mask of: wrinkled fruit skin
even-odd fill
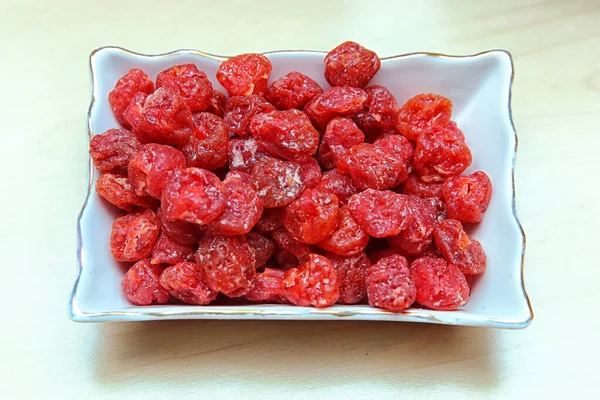
[[[352,256],[361,252],[366,248],[370,238],[366,231],[356,222],[347,206],[344,206],[339,209],[338,215],[337,228],[329,237],[317,244],[321,248],[335,254],[342,256]]]
[[[381,64],[379,58],[376,53],[361,46],[357,43],[348,41],[339,45],[328,53],[325,59],[325,77],[331,86],[347,86],[362,87],[366,86],[379,69]]]
[[[189,139],[193,127],[192,118],[192,113],[177,90],[169,87],[162,87],[146,97],[143,93],[136,94],[125,112],[125,117],[132,127],[134,132],[141,141],[178,146],[185,144]]]
[[[432,235],[436,218],[435,209],[431,202],[414,196],[404,197],[407,201],[406,213],[408,221],[407,227],[397,235],[388,239],[391,246],[398,249],[405,254],[412,255],[419,255],[429,248],[433,240]]]
[[[140,150],[130,162],[128,168],[128,177],[132,187],[138,196],[149,195],[160,200],[169,173],[177,168],[183,168],[186,164],[185,158],[181,152],[170,146],[151,143],[142,146]]]
[[[420,134],[417,141],[414,157],[414,162],[417,172],[420,176],[422,181],[427,182],[442,182],[447,178],[462,173],[471,163],[472,159],[472,155],[466,143],[462,140],[452,131],[443,127],[435,126]]]
[[[120,128],[116,129],[110,129],[102,134],[93,136],[90,142],[90,147],[89,152],[97,169],[101,172],[110,172],[120,174],[126,174],[129,162],[135,155],[140,150],[141,144],[135,135],[125,129]]]
[[[192,112],[203,111],[209,107],[213,93],[212,85],[205,73],[201,71],[193,64],[186,64],[184,65],[176,65],[158,74],[156,81],[156,87],[169,87],[178,90],[184,101],[188,107]]]
[[[476,223],[481,221],[486,210],[490,202],[492,193],[492,187],[491,180],[485,172],[478,171],[470,175],[454,177],[450,178],[444,183],[442,191],[447,207],[448,218],[456,219],[464,223]]]
[[[263,150],[259,148],[255,139],[250,137],[251,138],[234,138],[229,141],[228,149],[229,165],[229,171],[240,171],[248,173],[252,173],[252,169],[257,162],[268,158],[268,155]]]
[[[446,125],[450,120],[452,112],[452,102],[448,99],[442,96],[433,94],[419,94],[407,101],[400,109],[398,116],[398,122],[396,127],[401,134],[412,141],[416,141],[420,135],[424,131],[428,130],[431,125]]]
[[[327,253],[326,256],[335,267],[340,294],[337,304],[356,304],[362,301],[366,295],[366,277],[367,271],[371,265],[370,261],[363,251],[355,255],[346,257],[330,253]]]
[[[286,206],[299,197],[304,188],[300,172],[301,168],[299,164],[294,162],[269,158],[256,163],[252,171],[252,183],[259,196],[262,200],[265,208],[273,208]]]
[[[167,303],[170,297],[169,292],[160,285],[159,279],[162,269],[159,265],[153,265],[146,259],[138,262],[131,267],[125,275],[121,283],[122,290],[128,301],[135,305],[146,306],[154,304],[163,304]]]
[[[465,274],[480,274],[484,272],[486,265],[486,255],[482,247],[480,242],[469,237],[458,220],[446,219],[436,223],[435,228],[433,232],[437,249],[441,252],[447,262],[454,264]]]
[[[247,242],[253,247],[255,251],[256,265],[256,269],[258,270],[264,267],[267,262],[271,257],[274,253],[275,249],[275,243],[270,239],[262,235],[257,232],[251,231],[246,236]]]
[[[245,295],[245,299],[255,302],[263,302],[286,303],[287,301],[283,296],[285,292],[285,272],[284,270],[269,268],[265,268],[264,272],[257,274],[256,283],[253,289]]]
[[[319,156],[321,161],[325,167],[330,170],[335,168],[339,159],[345,156],[349,149],[356,145],[364,143],[365,136],[352,120],[348,118],[336,117],[331,120],[327,125],[326,131],[319,147]]]
[[[372,144],[364,143],[352,147],[338,162],[338,169],[349,174],[352,178],[356,186],[360,189],[368,189],[368,188],[380,190],[392,188],[398,185],[407,179],[408,175],[405,163],[398,157]]]
[[[161,233],[158,238],[155,244],[152,252],[151,263],[154,264],[175,264],[186,261],[194,261],[194,254],[196,250],[194,246],[180,244],[180,243],[171,238],[166,233]]]
[[[334,304],[338,299],[340,294],[335,267],[326,257],[315,254],[310,254],[308,261],[295,268],[287,270],[285,276],[285,297],[293,304],[300,306],[328,307]]]
[[[119,217],[113,222],[110,244],[112,254],[115,260],[121,262],[135,262],[149,257],[151,254],[160,231],[158,219],[154,211],[147,209],[133,212]]]
[[[226,206],[226,188],[216,175],[209,171],[198,168],[181,168],[173,171],[167,181],[161,199],[161,207],[165,217],[169,220],[180,220],[201,225],[207,224],[218,217],[224,210]]]
[[[417,292],[416,298],[416,302],[423,306],[436,310],[448,311],[455,310],[465,304],[469,298],[470,290],[464,275],[455,265],[446,262],[443,258],[421,257],[412,263],[410,268],[411,272],[411,276],[415,284]]]
[[[201,271],[204,283],[215,292],[221,292],[230,297],[238,297],[243,296],[251,290],[256,279],[255,260],[255,252],[251,245],[247,243],[243,237],[204,236],[200,241],[198,250],[196,254],[196,261]]]
[[[184,245],[197,245],[199,240],[199,236],[195,225],[184,221],[174,220],[168,220],[164,215],[160,206],[157,210],[157,214],[159,221],[161,232],[167,235],[172,239]]]
[[[260,54],[249,53],[239,55],[222,62],[217,71],[217,79],[228,92],[230,96],[241,95],[247,96],[253,94],[264,95],[272,68],[271,64],[268,58]]]
[[[242,137],[247,137],[250,133],[249,128],[250,122],[255,115],[271,112],[275,110],[275,107],[265,100],[262,96],[256,95],[250,95],[248,96],[234,96],[229,99],[225,109],[224,120],[230,132],[232,132]]]
[[[316,81],[301,73],[294,71],[275,81],[268,89],[265,96],[267,100],[279,110],[300,109],[310,100],[314,97],[321,94],[323,90]]]
[[[308,244],[300,242],[291,235],[287,229],[281,228],[276,230],[272,232],[272,237],[276,244],[278,249],[283,250],[289,252],[292,256],[301,261],[305,261],[310,252],[310,247]]]
[[[223,119],[225,112],[226,106],[228,101],[227,97],[224,93],[215,90],[212,94],[209,104],[205,111],[213,114]]]
[[[368,189],[351,197],[348,204],[350,210],[355,220],[369,235],[377,238],[381,238],[396,235],[406,228],[410,222],[407,197],[390,191],[381,191]]]
[[[313,97],[304,107],[304,111],[317,127],[325,127],[331,119],[337,116],[353,116],[363,109],[368,97],[365,91],[358,88],[346,86],[340,87],[332,87],[320,95]]]
[[[283,208],[269,208],[264,210],[260,220],[256,223],[255,227],[256,231],[264,235],[269,234],[278,229],[283,227],[283,223],[282,218]]]
[[[141,92],[148,95],[154,92],[154,85],[152,81],[145,72],[139,69],[131,69],[129,72],[118,80],[114,88],[109,94],[108,99],[116,119],[127,129],[132,128],[128,121],[124,118],[124,111],[126,110],[135,94]]]
[[[390,256],[382,258],[370,267],[367,272],[366,282],[369,302],[371,306],[382,308],[394,312],[399,312],[409,307],[415,302],[417,290],[411,275],[406,258],[399,255],[390,255]]]
[[[97,180],[95,187],[97,193],[106,200],[117,207],[126,211],[133,211],[136,207],[149,208],[156,208],[157,204],[156,200],[148,196],[138,196],[134,191],[127,177],[126,176],[109,173],[104,173]]]
[[[322,189],[308,189],[296,200],[286,207],[283,213],[283,222],[285,227],[295,239],[303,243],[314,244],[326,239],[334,232],[337,227],[337,218],[339,207],[339,201],[337,196]]]
[[[374,146],[382,150],[386,153],[400,159],[405,164],[407,171],[413,166],[414,158],[414,147],[404,136],[396,134],[382,136],[373,142]],[[403,174],[400,179],[401,183],[407,179],[406,178]]]
[[[317,160],[311,157],[308,162],[302,165],[300,171],[300,177],[304,188],[313,188],[319,185],[321,181],[322,173],[321,168]]]
[[[405,182],[403,190],[405,194],[418,196],[422,198],[433,198],[443,200],[442,191],[443,182],[423,182],[417,174],[411,174]]]
[[[373,138],[382,133],[396,128],[398,116],[398,108],[396,100],[391,92],[385,87],[378,85],[374,85],[364,89],[368,97],[364,105],[365,110],[360,112],[356,115],[354,120],[358,126],[368,137]]]
[[[189,140],[181,149],[186,161],[188,167],[195,167],[213,170],[227,165],[228,161],[228,155],[229,133],[225,122],[217,116],[207,112],[193,114],[193,130]]]
[[[174,297],[183,302],[188,304],[199,305],[206,305],[215,299],[218,293],[213,291],[202,281],[202,277],[198,266],[193,262],[181,262],[166,268],[162,273],[160,277],[160,285]]]
[[[250,131],[260,147],[268,153],[274,156],[303,164],[307,163],[316,152],[318,147],[320,138],[319,134],[312,125],[309,119],[302,111],[293,109],[294,110],[276,111],[259,114],[253,117],[249,127]]]
[[[327,171],[322,175],[321,180],[318,186],[336,195],[341,203],[346,203],[350,197],[360,191],[356,186],[351,177],[343,174],[337,170],[330,170],[332,171]]]

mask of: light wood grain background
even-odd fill
[[[188,397],[328,398],[342,393],[345,397],[468,398],[590,397],[596,390],[600,351],[598,317],[600,262],[598,254],[600,117],[600,3],[596,1],[297,1],[79,1],[57,0],[0,3],[0,205],[3,212],[0,222],[2,325],[0,336],[0,398],[145,398]],[[67,300],[75,274],[75,219],[84,199],[87,176],[87,141],[84,118],[89,99],[88,53],[96,47],[113,44],[148,54],[190,47],[221,55],[295,48],[327,50],[347,39],[355,40],[385,56],[417,51],[469,54],[492,48],[506,48],[513,53],[516,69],[512,108],[520,142],[516,176],[519,213],[528,237],[525,277],[536,317],[531,327],[519,332],[411,324],[339,322],[264,322],[208,321],[83,325],[70,322],[66,316]]]

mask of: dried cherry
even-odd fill
[[[332,87],[320,95],[313,97],[304,107],[304,111],[317,127],[325,127],[331,119],[337,116],[353,116],[363,109],[368,97],[365,91],[358,88],[346,86],[340,87]]]
[[[109,93],[108,97],[110,105],[117,120],[127,129],[132,127],[124,117],[124,112],[129,105],[132,99],[136,93],[141,92],[149,95],[154,92],[154,84],[147,74],[143,71],[139,69],[131,69],[129,72],[118,80],[113,90]]]
[[[160,199],[168,176],[173,169],[185,167],[186,163],[184,155],[178,150],[170,146],[151,143],[143,146],[131,160],[128,167],[128,175],[129,181],[135,192],[138,196],[149,195],[155,198]]]
[[[351,256],[359,253],[363,251],[369,242],[369,236],[363,228],[356,222],[349,209],[345,204],[339,210],[338,215],[337,228],[329,237],[316,244],[321,248],[341,256]]]
[[[405,194],[418,196],[422,198],[428,198],[443,199],[442,194],[442,190],[443,182],[423,182],[417,174],[411,174],[408,178],[404,183],[403,190]]]
[[[266,302],[285,303],[288,301],[283,297],[285,290],[285,271],[278,269],[267,268],[261,273],[257,274],[256,283],[253,289],[245,295],[245,298],[254,302]]]
[[[490,202],[492,193],[492,187],[491,180],[485,172],[478,171],[470,175],[454,177],[447,179],[443,186],[442,192],[446,202],[448,217],[454,219],[467,223],[473,223],[480,222]]]
[[[365,109],[357,114],[354,119],[359,128],[368,136],[373,138],[384,132],[395,129],[397,123],[398,113],[398,108],[396,100],[391,92],[386,88],[380,85],[373,85],[364,89],[367,94],[367,100],[364,105]]]
[[[152,265],[146,258],[134,264],[126,273],[122,280],[121,284],[122,290],[127,300],[136,305],[146,306],[153,304],[163,304],[167,303],[170,297],[170,293],[160,285],[160,275],[163,269],[158,265]]]
[[[319,147],[319,157],[325,168],[330,170],[335,168],[338,160],[344,156],[351,147],[365,142],[365,136],[352,120],[348,118],[336,117],[331,120],[327,125],[326,131]]]
[[[116,261],[123,262],[135,262],[141,260],[150,256],[160,231],[158,220],[155,212],[149,209],[145,209],[121,216],[116,219],[112,226],[112,231],[110,239],[110,246],[112,254]]]
[[[441,310],[446,311],[455,310],[465,304],[469,298],[470,290],[464,275],[454,264],[448,263],[442,258],[422,257],[413,262],[410,267],[411,275],[416,287],[416,302],[423,306],[436,310]]]
[[[272,237],[276,244],[279,249],[284,250],[288,252],[293,256],[299,260],[304,261],[310,252],[310,246],[306,244],[299,241],[292,236],[287,229],[281,228],[272,232]]]
[[[364,252],[360,252],[352,256],[342,256],[327,252],[326,256],[335,267],[340,294],[337,303],[342,304],[356,304],[362,301],[366,295],[366,274],[371,264],[368,258]]]
[[[302,165],[300,171],[300,177],[304,188],[313,188],[320,184],[322,174],[321,168],[317,160],[311,157],[308,162]]]
[[[230,132],[232,132],[242,137],[246,137],[250,134],[249,127],[251,119],[258,114],[271,112],[275,110],[275,107],[265,100],[262,96],[256,95],[251,95],[247,96],[234,96],[229,99],[226,106],[224,116],[224,120]]]
[[[326,55],[325,60],[325,79],[333,86],[347,86],[362,87],[366,86],[371,79],[377,72],[380,68],[380,60],[376,53],[361,46],[357,43],[351,41],[347,41],[337,46]]]
[[[349,174],[359,189],[368,189],[368,188],[380,190],[392,188],[406,180],[408,175],[405,163],[400,158],[393,154],[372,144],[364,143],[352,147],[337,163],[337,168],[341,171]]]
[[[286,207],[283,213],[283,222],[285,227],[295,239],[301,242],[311,244],[315,244],[326,239],[334,232],[337,227],[337,216],[339,208],[339,200],[335,195],[320,188],[305,190],[300,197]]]
[[[181,96],[186,104],[192,112],[203,111],[209,107],[213,94],[213,87],[206,74],[198,69],[195,64],[186,64],[182,65],[177,65],[170,68],[159,73],[156,79],[156,87],[170,87],[178,90]]]
[[[181,147],[181,152],[184,154],[188,167],[195,167],[213,170],[225,166],[228,162],[228,155],[229,133],[226,125],[224,121],[216,115],[206,112],[193,114],[193,131],[187,143]]]
[[[360,191],[356,186],[351,177],[343,174],[337,170],[331,170],[323,173],[321,180],[318,186],[336,195],[341,203],[346,203],[350,197]]]
[[[436,223],[433,233],[437,249],[441,252],[447,262],[454,264],[465,274],[480,274],[484,272],[486,265],[486,255],[482,247],[480,242],[469,237],[458,220],[450,219],[446,219]]]
[[[167,220],[160,207],[157,210],[157,214],[159,221],[161,232],[167,235],[172,239],[184,245],[197,245],[199,240],[199,236],[195,225],[184,221],[176,220]]]
[[[433,125],[446,125],[450,120],[452,113],[452,102],[448,99],[442,96],[434,94],[419,94],[410,99],[400,108],[398,116],[398,121],[396,126],[399,132],[410,140],[416,141],[423,131],[427,131]]]
[[[272,83],[268,89],[265,96],[268,101],[274,105],[277,109],[284,110],[296,108],[300,109],[310,100],[324,91],[317,82],[305,75],[297,71],[293,71]]]
[[[139,151],[141,144],[135,135],[125,129],[120,128],[116,129],[110,129],[103,133],[92,137],[90,144],[89,152],[97,169],[102,172],[110,172],[120,174],[126,174],[129,161]]]
[[[126,211],[131,211],[135,209],[135,207],[154,208],[157,206],[157,201],[151,197],[147,196],[138,196],[134,191],[127,177],[126,176],[109,173],[104,173],[97,180],[95,188],[97,193],[106,200],[112,204]]]
[[[338,299],[340,294],[335,267],[326,257],[315,254],[309,254],[309,260],[295,268],[288,269],[285,274],[285,297],[293,304],[300,306],[304,306],[325,307],[333,305]]]
[[[253,247],[255,251],[256,265],[256,270],[260,269],[264,266],[274,253],[275,249],[275,244],[272,240],[262,235],[257,232],[251,231],[246,236],[247,242]]]
[[[160,276],[160,285],[169,292],[172,296],[185,303],[196,305],[207,305],[216,298],[218,293],[212,290],[204,283],[198,266],[192,262],[180,262],[165,269]]]
[[[266,208],[263,212],[261,217],[254,227],[259,233],[264,234],[268,234],[278,229],[283,227],[283,223],[282,218],[283,208]]]
[[[228,100],[226,95],[219,91],[214,90],[211,97],[209,104],[205,111],[209,112],[218,116],[218,117],[223,118],[224,116],[227,103]]]
[[[388,240],[391,246],[400,250],[406,254],[413,255],[417,255],[429,248],[433,240],[432,235],[436,218],[435,209],[430,201],[413,196],[405,196],[408,224],[406,228],[396,236],[389,237]]]
[[[253,168],[252,173],[252,182],[260,198],[263,200],[265,208],[284,207],[299,197],[303,190],[303,184],[300,173],[301,168],[299,164],[291,161],[285,161],[271,158],[257,162]]]
[[[381,191],[368,189],[360,193],[353,195],[350,199],[348,205],[353,217],[360,226],[370,235],[377,238],[386,237],[396,235],[406,228],[410,222],[409,210],[407,196],[395,193],[391,191]]]
[[[219,67],[216,74],[217,79],[228,92],[230,96],[241,95],[249,95],[253,94],[264,95],[272,68],[271,63],[268,58],[260,54],[249,53],[236,56],[222,62]]]
[[[231,171],[236,170],[251,173],[255,164],[259,161],[267,158],[268,156],[263,150],[259,148],[255,138],[248,137],[250,138],[234,138],[229,141],[228,149],[229,163],[229,168]]]
[[[394,312],[399,312],[411,306],[415,301],[417,294],[415,283],[411,277],[411,273],[406,258],[396,254],[382,258],[370,267],[367,272],[366,282],[369,304],[372,306],[382,308]]]
[[[161,232],[156,242],[152,251],[151,262],[153,264],[175,264],[186,261],[194,261],[195,246],[185,245],[178,242],[173,239],[166,234]]]

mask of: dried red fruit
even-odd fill
[[[228,92],[230,96],[241,95],[249,95],[254,94],[263,95],[266,90],[268,81],[272,68],[271,64],[268,58],[260,54],[249,53],[239,55],[222,62],[219,67],[216,74],[217,79]]]
[[[110,244],[112,254],[116,261],[123,262],[135,262],[141,260],[150,256],[159,234],[159,230],[158,219],[154,211],[148,209],[133,212],[119,217],[113,222]]]
[[[282,218],[283,208],[268,208],[263,211],[261,219],[256,223],[255,227],[256,231],[262,234],[268,234],[278,229],[283,227],[283,223]]]
[[[410,269],[412,278],[416,287],[416,302],[423,306],[436,310],[441,310],[446,311],[455,310],[465,304],[469,298],[470,290],[464,275],[454,264],[448,263],[442,258],[422,257],[412,263]]]
[[[366,86],[379,69],[381,64],[379,58],[376,53],[361,46],[357,43],[348,41],[337,46],[326,55],[325,60],[325,79],[333,86],[347,86],[362,87]]]
[[[129,72],[118,80],[113,90],[109,93],[108,97],[110,105],[117,120],[127,129],[131,128],[131,126],[125,118],[123,114],[125,110],[129,105],[132,99],[136,93],[141,92],[146,94],[150,94],[154,92],[154,85],[152,81],[145,72],[139,69],[131,69]]]
[[[360,191],[356,186],[351,177],[343,174],[337,170],[330,170],[332,171],[327,171],[322,175],[321,180],[318,186],[336,195],[341,203],[346,203],[350,197]]]
[[[212,290],[221,292],[230,297],[242,297],[252,289],[256,277],[255,266],[255,252],[251,245],[247,243],[242,236],[233,237],[213,236],[206,236],[200,240],[198,251],[196,255],[196,261],[202,273],[203,280]]]
[[[449,178],[443,185],[443,196],[446,202],[448,217],[454,219],[467,223],[476,223],[481,221],[491,199],[492,191],[492,187],[491,180],[485,172],[478,171],[470,175]]]
[[[261,217],[263,210],[263,203],[250,183],[245,182],[241,179],[229,173],[223,183],[226,190],[226,205],[224,211],[215,219],[206,226],[207,230],[215,235],[232,236],[240,235],[248,233]]]
[[[102,134],[94,135],[90,142],[89,152],[97,169],[101,172],[111,172],[119,174],[126,174],[128,165],[131,158],[139,151],[141,144],[135,135],[125,129],[119,128],[117,129],[110,129]]]
[[[316,244],[321,248],[333,253],[343,256],[351,256],[359,253],[363,251],[369,242],[369,236],[354,219],[348,207],[344,205],[339,209],[338,216],[337,227],[331,236]]]
[[[352,178],[357,187],[361,189],[365,189],[370,188],[379,190],[393,188],[406,180],[408,175],[405,163],[398,157],[391,153],[372,144],[364,143],[352,147],[343,157],[338,160],[337,167],[340,171],[348,173]]]
[[[337,116],[353,116],[363,109],[368,97],[365,91],[358,88],[346,86],[340,87],[332,87],[320,95],[313,97],[304,107],[304,111],[313,122],[319,127],[325,127],[330,120]]]
[[[188,141],[193,129],[192,113],[185,103],[179,92],[172,88],[158,88],[154,93],[146,96],[142,93],[136,94],[125,112],[125,117],[132,127],[134,132],[141,141],[145,143],[149,142],[174,145],[183,145]]]
[[[229,99],[225,109],[224,120],[229,130],[230,131],[240,136],[245,137],[250,134],[249,127],[251,119],[258,114],[271,112],[275,110],[275,107],[265,100],[262,96],[256,95],[250,95],[248,96],[234,96]]]
[[[407,227],[397,235],[387,238],[391,246],[400,250],[406,254],[413,255],[417,255],[429,248],[433,240],[432,235],[436,218],[435,209],[430,201],[416,197],[410,196],[406,196],[406,213],[408,221]]]
[[[272,237],[276,244],[279,249],[284,250],[288,252],[293,256],[299,260],[304,261],[310,252],[310,246],[306,244],[299,241],[292,236],[287,229],[281,228],[272,232]]]
[[[277,80],[271,84],[267,91],[265,96],[277,109],[284,110],[295,108],[300,109],[311,99],[317,95],[321,94],[323,91],[319,84],[309,77],[299,72],[294,71]]]
[[[321,161],[325,167],[330,170],[335,168],[338,160],[344,156],[351,147],[365,142],[365,136],[352,120],[348,118],[336,117],[331,120],[327,125],[326,131],[319,147],[319,156]]]
[[[405,182],[403,191],[405,194],[418,196],[422,198],[428,198],[443,199],[442,194],[442,189],[443,183],[439,182],[423,182],[417,174],[411,174]]]
[[[228,159],[228,153],[229,135],[227,127],[222,119],[217,116],[207,112],[193,114],[193,132],[189,139],[188,143],[182,146],[181,150],[185,157],[188,167],[195,167],[213,170],[227,165]]]
[[[265,268],[264,272],[257,274],[256,283],[253,289],[245,295],[245,299],[255,302],[268,302],[283,303],[287,302],[283,296],[285,289],[285,284],[284,280],[286,271],[272,268]]]
[[[277,157],[303,164],[309,162],[312,155],[316,153],[319,143],[320,138],[319,134],[312,125],[308,117],[301,110],[291,109],[293,110],[275,111],[259,114],[253,117],[249,127],[250,131],[260,147],[270,154]]]
[[[258,145],[255,139],[250,137],[251,138],[234,138],[229,141],[228,151],[229,161],[229,168],[231,171],[236,170],[251,173],[254,166],[257,162],[268,157],[264,151],[258,147]]]
[[[381,191],[370,189],[352,196],[349,201],[348,205],[353,217],[360,226],[370,235],[377,238],[386,237],[396,235],[406,228],[410,222],[408,212],[407,197],[390,191]]]
[[[386,88],[380,85],[374,85],[364,89],[368,97],[364,107],[366,108],[355,116],[355,121],[358,126],[368,137],[373,138],[386,131],[394,129],[397,123],[398,113],[398,108],[396,100],[391,92]]]
[[[412,144],[406,138],[401,135],[395,134],[385,135],[385,134],[373,142],[375,147],[377,147],[383,150],[387,153],[400,159],[407,167],[412,166],[413,162],[414,152],[415,150]]]
[[[316,187],[320,183],[322,175],[321,167],[316,159],[310,158],[308,162],[302,165],[300,171],[300,177],[304,188],[312,188]]]
[[[202,225],[206,224],[214,220],[224,211],[226,204],[226,191],[225,187],[216,175],[209,171],[198,168],[181,168],[173,171],[169,176],[162,194],[161,205],[164,216],[169,220],[181,220]]]
[[[486,265],[486,255],[482,247],[480,242],[475,239],[470,238],[463,229],[462,225],[459,221],[452,219],[446,219],[436,223],[433,233],[437,249],[442,253],[446,261],[455,265],[465,274],[480,274],[484,272]]]
[[[450,130],[439,126],[434,126],[420,133],[417,142],[414,157],[415,167],[423,182],[441,182],[448,177],[461,174],[471,163],[472,157],[469,147]]]
[[[408,100],[400,109],[398,116],[398,122],[396,126],[399,132],[410,140],[416,141],[423,131],[427,131],[431,125],[446,125],[450,120],[452,113],[452,102],[448,99],[442,96],[434,94],[419,94]]]
[[[205,73],[201,71],[193,64],[186,64],[182,65],[177,65],[170,68],[159,73],[156,79],[156,87],[170,87],[178,90],[184,101],[192,112],[203,111],[209,107],[213,94],[213,90],[212,85]]]
[[[126,211],[133,211],[135,207],[154,208],[157,206],[157,201],[149,196],[140,196],[136,195],[127,177],[125,176],[109,173],[104,173],[97,180],[95,188],[97,193],[106,200],[112,204]]]
[[[275,249],[275,243],[270,239],[265,237],[257,232],[251,231],[246,236],[247,242],[253,247],[255,251],[256,265],[256,270],[260,269],[265,266],[267,262],[274,253]]]
[[[167,235],[172,239],[184,245],[197,245],[199,240],[199,236],[195,225],[184,221],[176,220],[167,220],[163,213],[161,208],[159,207],[157,211],[161,232]]]
[[[329,237],[335,230],[337,226],[337,216],[339,208],[339,201],[337,196],[317,187],[316,189],[308,189],[297,199],[285,208],[283,215],[283,222],[285,227],[295,239],[303,243],[314,244],[322,241]]]
[[[394,312],[399,312],[409,307],[415,302],[416,294],[416,288],[410,272],[406,258],[399,255],[392,255],[381,259],[370,267],[367,272],[366,282],[369,302],[371,306],[382,308]]]
[[[340,293],[337,280],[335,268],[331,262],[326,257],[315,254],[310,254],[308,261],[295,268],[287,270],[285,276],[285,297],[292,303],[299,306],[304,306],[325,307],[333,305],[338,299]]]
[[[388,249],[373,251],[369,251],[367,254],[371,264],[374,264],[384,258],[395,255],[398,255],[398,251],[394,249],[390,248],[386,248]]]
[[[166,233],[161,233],[158,238],[155,244],[152,252],[151,263],[154,264],[175,264],[186,261],[194,261],[195,246],[183,245],[171,238]]]
[[[340,294],[337,303],[342,304],[356,304],[362,301],[366,295],[366,282],[365,280],[367,271],[371,265],[369,260],[364,252],[360,252],[352,256],[342,256],[327,252],[326,256],[335,267],[338,285]]]
[[[278,268],[286,270],[297,267],[300,263],[299,259],[290,252],[286,250],[282,249],[276,249],[274,254],[274,258],[276,262]]]
[[[186,164],[184,155],[176,149],[170,146],[151,143],[143,146],[131,160],[128,167],[128,175],[129,181],[135,192],[138,196],[149,195],[155,198],[160,199],[168,176],[173,169],[185,167]]]
[[[162,269],[159,265],[152,265],[146,258],[133,265],[126,273],[122,280],[121,285],[123,292],[128,301],[136,305],[146,306],[153,304],[163,304],[167,303],[170,297],[169,292],[160,285],[159,279]]]
[[[221,118],[225,117],[224,116],[227,103],[228,100],[226,95],[219,91],[214,90],[210,100],[209,105],[206,109],[206,111],[216,115]]]
[[[196,305],[207,305],[216,298],[218,293],[212,290],[204,283],[198,266],[192,262],[182,262],[166,268],[162,273],[160,277],[160,284],[165,289],[174,297],[185,303]]]
[[[300,164],[293,162],[269,158],[256,163],[252,171],[252,182],[260,198],[263,200],[265,208],[284,207],[299,197],[303,190],[303,184],[300,174]]]

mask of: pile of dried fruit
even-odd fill
[[[309,77],[294,71],[268,85],[272,63],[262,54],[243,54],[221,63],[216,76],[230,97],[213,89],[207,75],[192,64],[174,66],[158,74],[155,85],[145,72],[135,68],[119,79],[108,100],[121,127],[93,136],[89,151],[100,174],[96,187],[97,194],[126,212],[114,222],[109,245],[115,260],[132,264],[121,283],[126,299],[137,305],[163,304],[174,298],[189,304],[208,305],[219,293],[232,298],[243,297],[250,301],[321,307],[364,302],[392,311],[400,311],[416,303],[435,310],[453,310],[465,304],[469,297],[469,276],[484,272],[487,259],[480,243],[466,234],[461,223],[479,223],[488,205],[492,190],[490,179],[483,171],[460,177],[473,158],[461,131],[451,119],[452,105],[449,99],[433,94],[418,94],[399,108],[391,91],[380,85],[366,86],[381,66],[377,54],[352,42],[345,42],[325,56],[324,76],[333,87],[325,90]]]

